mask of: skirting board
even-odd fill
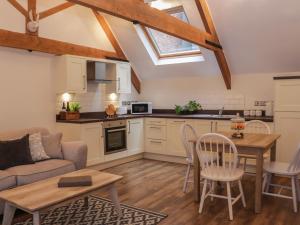
[[[87,167],[90,169],[101,170],[102,170],[117,166],[122,164],[134,161],[141,159],[143,159],[143,153],[139,153],[141,154],[138,154],[115,160],[107,162],[103,162],[103,163]]]
[[[154,160],[170,162],[183,164],[187,164],[186,159],[185,157],[173,156],[157,154],[153,153],[145,152],[144,154],[144,158],[146,159],[150,159]]]

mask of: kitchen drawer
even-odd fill
[[[166,146],[166,141],[164,140],[152,139],[148,139],[147,137],[145,145],[146,149],[146,152],[162,154],[165,154]]]
[[[146,125],[146,138],[155,139],[164,139],[165,141],[166,137],[166,126],[156,125]]]
[[[146,118],[146,124],[149,125],[166,125],[167,121],[166,123],[166,119],[158,118]]]

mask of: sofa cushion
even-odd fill
[[[10,188],[11,188],[16,186],[16,177],[8,172],[6,171],[0,170],[0,191]]]
[[[75,166],[72,162],[65,160],[54,159],[50,159],[50,160],[43,161],[30,165],[25,165],[13,167],[6,170],[8,172],[16,176],[16,180],[18,186],[27,184],[41,180],[71,172],[75,171]]]
[[[55,159],[63,159],[62,147],[61,143],[62,137],[62,133],[58,133],[54,134],[51,134],[43,136],[42,137],[42,143],[44,147],[46,153],[50,158]]]
[[[0,170],[3,170],[12,167],[22,165],[30,164],[34,163],[32,159],[30,150],[29,145],[29,135],[27,135],[20,139],[7,141],[0,141]]]
[[[32,158],[33,161],[38,162],[36,161],[41,161],[46,159],[50,159],[50,158],[46,153],[43,146],[42,142],[42,138],[41,133],[34,133],[36,134],[31,134],[29,137],[29,142],[30,150]]]

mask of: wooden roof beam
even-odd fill
[[[93,11],[93,12],[99,23],[103,29],[111,43],[116,51],[118,55],[121,59],[127,60],[127,58],[122,49],[118,41],[113,33],[111,28],[107,21],[106,20],[101,14],[94,10]],[[136,74],[133,68],[131,66],[131,81],[136,90],[140,95],[141,92],[141,84],[140,80]]]
[[[220,45],[220,42],[215,28],[211,14],[207,3],[206,0],[195,0],[198,9],[202,19],[206,31],[212,35],[216,41],[216,44]],[[219,51],[214,51],[216,58],[222,74],[227,89],[231,89],[231,73],[224,53],[223,50],[217,50]]]
[[[139,0],[72,0],[67,0],[69,1],[83,6],[88,7],[94,10],[103,12],[135,23],[138,23],[144,26],[163,32],[176,37],[190,42],[208,49],[216,51],[220,51],[220,46],[216,46],[212,43],[216,43],[217,41],[214,36],[182,21],[164,12],[157,9],[153,8]]]
[[[8,0],[9,3],[22,14],[25,16],[23,17],[27,17],[28,15],[27,10],[25,8],[24,9],[22,5],[17,2],[17,0]]]
[[[0,46],[27,50],[31,51],[35,51],[58,55],[68,54],[81,56],[98,58],[117,57],[117,53],[102,50],[73,44],[60,41],[43,38],[37,36],[15,32],[0,29]]]
[[[70,7],[75,5],[76,4],[69,2],[65,2],[67,3],[63,3],[54,7],[44,11],[39,14],[40,15],[40,19],[43,19],[57,13]]]

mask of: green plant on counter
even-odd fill
[[[175,105],[175,113],[178,114],[185,114],[194,113],[202,109],[201,104],[197,102],[194,99],[193,101],[189,101],[188,104],[184,105],[185,106]]]
[[[81,106],[79,102],[73,102],[71,103],[70,104],[70,111],[73,112],[79,112],[79,111],[81,108]]]
[[[181,106],[177,105],[175,105],[175,113],[178,114],[182,114],[182,113],[184,110],[185,109]]]

